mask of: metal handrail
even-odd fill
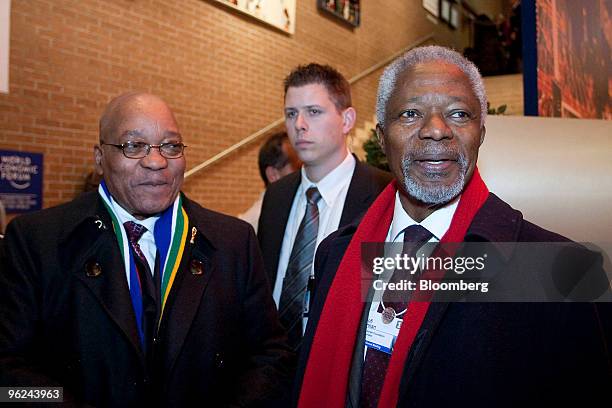
[[[187,178],[199,171],[211,165],[229,155],[240,148],[252,142],[284,122],[284,117],[281,117],[263,128],[250,135],[233,145],[222,151],[191,169],[184,174],[184,177]],[[429,35],[421,37],[411,44],[382,61],[365,70],[359,74],[353,77],[348,81],[351,85],[383,67],[407,51],[428,41],[434,38],[434,33],[427,34]]]

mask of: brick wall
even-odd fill
[[[52,0],[13,0],[11,14],[10,93],[0,95],[0,148],[39,152],[45,155],[44,207],[49,207],[72,199],[82,188],[86,174],[93,169],[92,146],[97,140],[97,120],[108,99],[127,90],[146,90],[162,96],[174,110],[188,148],[188,169],[282,116],[282,78],[297,64],[313,61],[334,65],[349,78],[434,30],[419,0],[362,0],[362,22],[360,27],[353,29],[318,11],[315,0],[297,0],[297,23],[295,36],[288,35],[208,0]],[[262,188],[256,165],[257,143],[253,143],[225,160],[189,178],[184,189],[192,198],[213,209],[234,214],[247,208]],[[378,72],[356,84],[353,91],[359,126],[373,115]]]

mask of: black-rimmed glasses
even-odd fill
[[[168,159],[176,159],[183,156],[184,150],[187,146],[182,143],[162,143],[157,145],[153,144],[149,144],[142,142],[128,142],[121,144],[102,143],[99,145],[106,145],[113,146],[122,150],[123,153],[126,158],[135,159],[140,159],[146,157],[150,152],[151,148],[158,148],[161,156]]]

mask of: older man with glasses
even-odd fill
[[[95,406],[185,406],[192,404],[215,406],[270,406],[285,395],[293,360],[266,281],[254,231],[247,223],[204,209],[181,193],[185,163],[183,140],[172,112],[162,99],[146,93],[128,93],[111,100],[100,120],[100,143],[94,149],[96,172],[104,177],[98,191],[82,195],[70,203],[18,218],[9,226],[5,242],[7,251],[0,279],[0,311],[0,386],[63,387],[63,401]]]

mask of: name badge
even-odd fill
[[[378,350],[391,355],[403,321],[402,318],[394,318],[391,322],[387,322],[389,316],[384,316],[383,313],[379,312],[379,302],[373,302],[369,311],[365,339],[365,343],[366,347]]]

